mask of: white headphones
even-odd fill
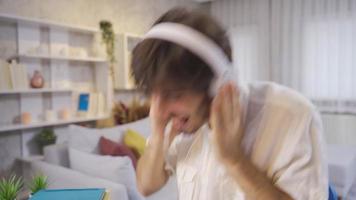
[[[222,85],[228,81],[232,81],[237,85],[238,81],[236,76],[237,74],[234,69],[232,64],[229,60],[226,55],[220,47],[214,42],[206,36],[190,27],[181,24],[168,22],[163,22],[165,23],[160,23],[152,27],[146,34],[143,39],[159,39],[164,40],[175,43],[189,50],[198,56],[210,66],[215,76],[211,85],[209,92],[210,96],[213,97],[217,94],[218,90]]]

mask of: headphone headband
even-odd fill
[[[152,27],[145,35],[142,39],[159,39],[168,41],[179,45],[189,50],[198,56],[210,66],[212,70],[215,75],[210,92],[211,96],[214,96],[221,85],[228,80],[232,80],[233,76],[233,67],[231,63],[228,59],[226,55],[220,47],[213,41],[209,38],[203,34],[190,27],[181,24],[168,22],[163,22],[165,23],[160,23]]]

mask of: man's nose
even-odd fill
[[[165,113],[162,113],[166,116],[169,116],[171,118],[179,116],[180,111],[181,113],[181,109],[179,105],[180,104],[172,103],[167,103],[162,105],[163,106],[162,109],[163,107],[162,111]]]
[[[159,102],[159,106],[160,106],[162,111],[165,116],[174,117],[179,116],[179,113],[181,113],[183,109],[182,104],[180,101],[172,100],[164,98],[163,97],[159,95],[157,99]]]

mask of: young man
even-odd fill
[[[144,195],[148,195],[160,189],[172,173],[176,173],[180,200],[188,200],[261,199],[266,200],[287,199],[316,200],[327,199],[328,194],[327,173],[323,149],[321,123],[317,112],[310,102],[294,91],[272,83],[262,83],[252,84],[246,87],[229,82],[222,86],[215,97],[211,97],[209,92],[214,76],[211,66],[198,54],[189,50],[183,45],[165,39],[153,38],[146,38],[134,48],[132,58],[132,69],[137,85],[147,93],[151,100],[150,116],[152,132],[144,154],[138,163],[137,170],[138,188]],[[201,33],[218,45],[230,61],[232,61],[230,44],[225,30],[212,18],[203,14],[181,8],[177,8],[169,11],[159,18],[155,25],[168,22],[183,25]],[[166,133],[168,122],[173,122],[169,132]]]

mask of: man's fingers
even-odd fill
[[[239,97],[239,92],[236,86],[232,83],[228,83],[223,86],[219,91],[217,95],[214,99],[212,104],[211,113],[211,122],[214,129],[221,135],[229,131],[223,128],[229,126],[227,127],[240,126],[239,122],[241,117],[241,111]]]
[[[219,92],[219,93],[214,99],[212,105],[211,115],[212,119],[211,118],[212,124],[212,126],[215,131],[214,133],[217,137],[217,132],[220,136],[218,136],[219,137],[215,139],[221,139],[221,136],[221,135],[225,133],[225,131],[221,129],[223,128],[221,127],[225,127],[225,123],[226,119],[225,114],[226,111],[223,109],[227,109],[224,106],[224,104],[226,104],[224,95],[225,91],[224,92],[223,87]]]
[[[228,97],[229,98],[228,101],[229,101],[228,105],[225,105],[229,107],[228,112],[229,110],[229,119],[232,120],[234,119],[234,115],[236,107],[234,100],[234,96],[237,94],[233,91],[235,90],[234,86],[232,82],[231,81],[228,85],[228,94],[229,92]]]
[[[223,117],[224,121],[228,122],[232,120],[234,116],[234,112],[233,97],[233,87],[232,83],[228,83],[223,86],[221,95],[222,103],[222,112],[224,113]]]
[[[165,129],[169,120],[169,116],[167,114],[162,108],[162,100],[160,96],[155,94],[152,94],[151,99],[150,112],[149,114],[152,121],[151,120],[151,125],[155,134],[164,135],[165,131]]]
[[[241,109],[240,104],[240,96],[239,91],[235,85],[232,85],[231,91],[232,93],[232,102],[233,116],[234,120],[239,120],[237,119],[235,118],[239,118]]]
[[[217,128],[217,127],[219,123],[218,121],[220,116],[219,117],[219,113],[221,113],[221,95],[218,94],[213,100],[211,108],[211,126],[212,124],[213,128]]]

